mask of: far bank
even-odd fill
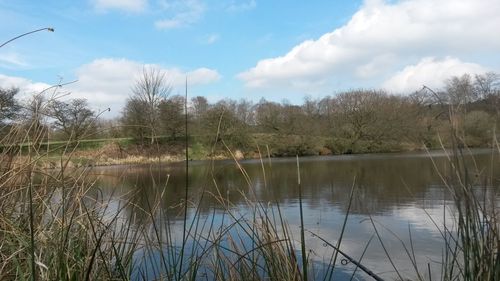
[[[188,150],[189,160],[257,159],[296,156],[313,156],[405,152],[429,150],[448,148],[454,145],[445,138],[426,143],[383,141],[353,141],[348,139],[320,136],[265,134],[252,134],[244,145],[236,145],[219,138],[213,139],[202,136],[189,136],[188,141]],[[127,165],[180,162],[185,160],[185,138],[172,139],[167,137],[157,137],[154,143],[146,142],[139,142],[131,138],[84,140],[77,142],[48,142],[41,145],[41,149],[48,152],[41,161],[46,168],[57,168],[63,165],[69,167],[98,166]],[[471,148],[492,147],[493,142],[479,145],[472,145]],[[22,153],[26,145],[20,145],[18,150]]]

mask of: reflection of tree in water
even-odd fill
[[[138,167],[125,167],[126,171],[114,168],[110,169],[100,168],[94,173],[99,176],[98,185],[103,191],[103,198],[111,196],[131,201],[124,212],[128,214],[134,213],[140,221],[151,220],[147,213],[158,201],[164,214],[168,216],[169,220],[174,221],[183,219],[183,208],[185,184],[185,177],[183,167],[179,165],[168,165],[170,166]],[[237,204],[243,201],[243,194],[248,194],[248,187],[241,177],[241,173],[232,166],[214,169],[213,177],[218,184],[218,192],[213,182],[209,167],[197,165],[191,168],[189,172],[189,206],[197,206],[198,210],[202,215],[207,214],[214,208],[221,209],[220,202],[213,197],[220,193],[224,199]]]
[[[369,214],[383,213],[401,205],[412,204],[430,204],[444,199],[445,193],[442,188],[442,183],[431,161],[426,157],[405,157],[401,155],[375,156],[342,156],[327,158],[306,158],[301,161],[301,171],[304,201],[311,210],[328,206],[337,206],[346,210],[350,189],[355,180],[357,188],[351,212],[357,214]],[[253,200],[254,194],[257,200],[267,203],[278,202],[282,207],[297,203],[298,197],[296,166],[295,160],[281,160],[273,162],[272,167],[265,163],[267,184],[265,183],[260,161],[247,161],[242,164],[251,180],[254,192],[250,189],[241,172],[232,161],[216,162],[212,169],[208,163],[196,163],[190,167],[189,199],[192,206],[196,205],[201,215],[207,215],[214,209],[221,209],[219,202],[213,195],[219,195],[236,206],[245,205],[245,197]],[[154,167],[143,167],[127,168],[126,174],[120,169],[109,169],[103,168],[104,172],[99,183],[105,193],[113,187],[117,187],[114,196],[127,193],[134,194],[131,198],[132,203],[147,210],[148,202],[152,205],[159,199],[161,193],[165,192],[160,205],[173,221],[182,219],[182,205],[185,187],[185,179],[183,166],[179,164]],[[475,155],[476,161],[484,176],[498,170],[489,166],[488,154]],[[437,157],[434,162],[445,177],[449,163],[445,157]]]

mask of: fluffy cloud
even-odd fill
[[[389,76],[391,69],[400,69],[403,63],[413,63],[425,57],[434,56],[444,57],[449,56],[459,57],[475,54],[479,52],[494,54],[500,47],[500,37],[492,35],[500,26],[500,17],[496,14],[500,9],[500,0],[407,0],[397,1],[367,0],[345,25],[314,40],[307,40],[296,46],[283,56],[261,60],[252,68],[237,76],[249,87],[261,87],[288,86],[294,89],[296,84],[305,87],[343,76],[347,76],[352,79],[360,79]]]
[[[34,93],[38,93],[52,86],[46,83],[34,82],[25,78],[8,76],[0,74],[0,87],[4,88],[8,88],[15,87],[20,88],[21,92],[21,98]]]
[[[463,62],[456,58],[448,57],[442,60],[438,60],[429,56],[428,58],[423,58],[418,64],[408,66],[384,82],[383,87],[390,91],[402,93],[410,93],[420,89],[425,85],[434,89],[439,89],[443,87],[446,80],[452,76],[460,76],[466,73],[473,74],[483,74],[489,70],[477,64]]]
[[[162,2],[163,8],[166,12],[172,14],[166,18],[161,20],[157,20],[155,23],[156,28],[161,29],[173,29],[188,26],[200,20],[203,15],[205,11],[205,7],[203,3],[198,0],[176,0],[178,1]]]
[[[114,111],[122,107],[126,99],[131,93],[131,88],[136,80],[141,76],[143,67],[155,67],[165,72],[167,81],[174,89],[178,87],[184,87],[186,76],[188,79],[188,83],[193,86],[207,84],[219,80],[220,76],[217,71],[206,68],[199,68],[189,72],[185,72],[177,68],[165,68],[158,65],[144,65],[138,62],[125,59],[119,59],[107,58],[96,60],[79,68],[76,73],[79,82],[71,86],[76,96],[86,98],[92,103],[101,107],[106,107],[111,106]]]
[[[104,109],[110,107],[114,115],[118,114],[131,93],[131,88],[136,80],[141,76],[144,67],[154,67],[164,71],[168,83],[175,89],[180,87],[184,87],[186,76],[190,86],[195,86],[202,85],[214,82],[220,79],[220,75],[216,70],[205,68],[200,68],[186,72],[176,68],[165,68],[158,65],[146,65],[133,61],[125,59],[104,58],[95,60],[88,64],[83,65],[76,70],[76,76],[77,82],[68,85],[64,87],[64,91],[72,93],[68,97],[75,98],[86,98],[95,109]],[[7,87],[15,86],[21,88],[21,91],[27,93],[37,93],[50,86],[44,83],[37,83],[23,78],[0,75],[0,87]]]
[[[92,0],[92,3],[95,9],[99,11],[114,10],[122,10],[130,12],[139,12],[145,9],[147,5],[147,0]]]

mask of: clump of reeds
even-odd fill
[[[500,280],[500,229],[498,213],[498,180],[495,176],[494,165],[500,154],[500,146],[494,133],[491,144],[491,159],[490,175],[477,166],[472,152],[468,149],[463,132],[453,116],[458,113],[450,105],[450,132],[452,147],[447,149],[442,144],[442,149],[447,158],[447,166],[444,170],[437,166],[431,156],[429,157],[444,186],[451,196],[451,202],[443,201],[443,218],[436,218],[427,213],[439,232],[443,243],[443,250],[440,279],[445,281],[452,280]],[[406,251],[415,271],[417,278],[422,281],[426,275],[431,281],[432,275],[430,265],[427,272],[421,272],[417,265],[413,252],[413,245],[406,245],[398,237]],[[403,278],[398,272],[399,278]]]
[[[128,244],[115,242],[126,240],[132,243],[136,240],[132,231],[133,223],[122,221],[121,210],[123,203],[110,214],[110,206],[116,202],[89,193],[94,187],[95,181],[89,174],[90,169],[68,169],[68,162],[79,140],[70,140],[61,147],[51,147],[40,143],[48,141],[48,129],[43,125],[47,117],[47,107],[52,100],[35,96],[27,109],[1,138],[0,191],[0,280],[82,280],[113,279],[118,276],[127,277],[132,265],[131,254],[135,249]],[[61,155],[59,168],[55,170],[48,170],[44,168],[43,162],[53,149],[62,150],[68,157]]]
[[[451,216],[452,225],[446,224],[446,218],[440,230],[445,246],[443,260],[442,280],[500,280],[500,231],[498,218],[497,185],[498,180],[478,169],[473,161],[467,161],[468,153],[467,149],[456,145],[448,156],[450,171],[447,175],[440,173],[443,182],[452,196],[453,204],[451,211],[446,215]],[[495,136],[493,142],[497,148],[493,148],[491,158],[492,164],[499,152],[498,143]],[[461,141],[457,137],[455,141]]]

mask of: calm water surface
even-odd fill
[[[348,206],[351,187],[356,187],[341,249],[358,260],[375,231],[370,219],[372,218],[393,261],[404,276],[414,277],[414,270],[401,242],[410,243],[410,232],[419,269],[427,275],[429,265],[434,280],[439,280],[443,246],[438,226],[442,228],[444,210],[450,210],[451,198],[441,178],[448,178],[451,168],[444,152],[432,152],[432,162],[428,153],[382,154],[299,158],[305,221],[305,228],[333,244],[337,241]],[[219,194],[230,201],[232,210],[242,216],[250,216],[251,212],[247,200],[256,201],[269,206],[280,206],[295,240],[300,240],[297,170],[295,158],[267,159],[241,161],[241,166],[248,175],[249,182],[233,161],[190,162],[189,173],[189,194],[190,206],[188,216],[193,219],[196,210],[201,218],[213,216],[215,223],[224,224],[223,208],[211,194]],[[128,216],[134,215],[138,217],[137,223],[151,224],[147,217],[142,218],[138,208],[147,209],[165,191],[161,206],[169,216],[174,234],[182,237],[182,205],[185,189],[185,163],[153,166],[122,166],[94,169],[99,176],[98,185],[104,196],[116,198],[128,197],[137,207],[126,207],[124,214]],[[498,203],[497,191],[500,175],[498,154],[492,155],[490,150],[477,150],[467,157],[470,168],[478,167],[469,173],[473,177],[484,177],[487,188],[477,188],[486,197]],[[362,261],[364,265],[384,278],[395,279],[395,272],[378,239],[374,238],[369,245]],[[325,273],[322,264],[330,259],[333,250],[311,233],[306,234],[306,243],[309,256],[317,265],[311,274],[318,278]],[[339,279],[349,279],[354,267],[351,263],[343,264],[339,260],[335,276]],[[368,276],[360,272],[355,278],[370,280]],[[298,241],[295,246],[300,249]]]

